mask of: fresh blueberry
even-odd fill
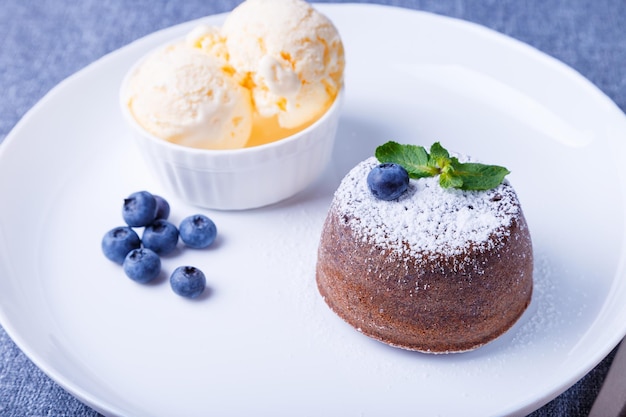
[[[159,219],[144,228],[142,238],[143,246],[155,252],[160,255],[164,255],[173,251],[176,247],[178,241],[179,233],[175,225],[163,219]]]
[[[368,175],[367,179],[367,183],[374,196],[380,199],[388,201],[393,200],[399,197],[407,190],[409,182],[409,176],[405,168],[398,164],[392,163],[383,163],[373,168]]]
[[[179,231],[181,239],[187,246],[194,248],[205,248],[211,245],[215,240],[217,233],[216,227],[213,221],[205,215],[199,214],[195,214],[182,220],[179,227]]]
[[[206,279],[204,273],[198,269],[192,266],[181,266],[174,270],[170,277],[170,284],[174,292],[182,297],[193,298],[197,297],[204,291],[206,284]]]
[[[156,219],[163,219],[167,220],[169,218],[170,212],[170,206],[168,202],[162,197],[157,195],[153,195],[156,201],[157,205]]]
[[[141,227],[146,226],[155,220],[157,212],[157,202],[154,196],[150,193],[146,191],[140,191],[131,194],[124,201],[122,213],[124,221],[131,227]]]
[[[135,231],[129,227],[125,226],[120,226],[108,231],[104,236],[101,243],[101,247],[104,254],[108,259],[119,264],[123,264],[124,260],[129,252],[141,246],[141,242],[139,237]]]
[[[152,280],[158,276],[161,270],[161,261],[159,256],[152,250],[145,248],[137,248],[128,253],[123,263],[123,269],[127,276],[133,280],[140,283],[146,283]]]

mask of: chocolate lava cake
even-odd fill
[[[469,191],[440,188],[436,177],[411,179],[404,195],[392,201],[377,199],[369,189],[366,178],[379,161],[373,157],[360,163],[347,174],[336,191],[324,224],[318,252],[316,278],[319,291],[330,308],[339,316],[363,334],[396,347],[430,353],[444,353],[468,351],[488,343],[504,333],[517,321],[530,303],[533,285],[533,261],[531,237],[516,193],[507,180],[487,191]]]

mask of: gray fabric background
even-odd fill
[[[20,118],[57,83],[105,54],[149,33],[175,24],[207,15],[231,10],[240,1],[218,0],[80,0],[0,0],[0,143]],[[527,43],[566,63],[581,73],[608,95],[622,110],[626,110],[626,0],[382,0],[372,2],[423,10],[476,22]],[[33,416],[95,416],[99,415],[80,403],[36,368],[0,327],[0,416],[14,417]],[[533,413],[532,417],[555,416],[586,416],[597,394],[612,359],[613,352],[583,379],[555,400]]]

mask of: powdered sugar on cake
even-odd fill
[[[469,248],[489,250],[501,238],[508,235],[511,222],[520,214],[519,202],[513,188],[505,181],[494,189],[486,191],[465,191],[454,189],[443,189],[438,185],[439,177],[410,180],[409,188],[398,200],[388,201],[380,200],[371,193],[367,184],[367,176],[371,169],[379,163],[376,158],[372,157],[354,167],[342,181],[334,196],[333,208],[339,215],[358,236],[384,250],[389,250],[401,254],[408,251],[415,255],[456,255],[464,253]]]

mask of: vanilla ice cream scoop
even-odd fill
[[[167,46],[148,57],[136,70],[129,80],[127,95],[127,104],[135,120],[146,130],[159,138],[190,147],[214,149],[231,149],[243,147],[249,138],[252,127],[253,111],[250,91],[239,84],[233,76],[233,72],[219,55],[206,53],[207,49],[219,49],[219,39],[211,30],[205,30],[189,36],[187,40]],[[193,44],[204,42],[204,47]]]
[[[241,83],[250,88],[255,108],[259,116],[265,118],[277,117],[280,127],[288,129],[299,127],[320,117],[333,102],[343,83],[344,49],[338,31],[329,19],[303,0],[246,0],[231,12],[221,27],[228,51],[230,65],[236,70]]]

